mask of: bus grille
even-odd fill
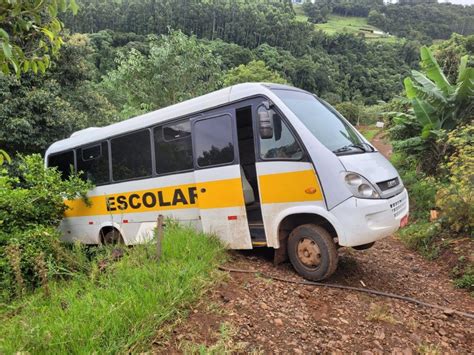
[[[396,177],[396,178],[381,182],[377,183],[378,187],[383,191],[385,191],[393,188],[399,185],[400,183],[400,181],[398,177]]]
[[[407,199],[406,195],[399,200],[390,204],[390,206],[394,215],[395,218],[399,216],[404,211],[407,204]]]

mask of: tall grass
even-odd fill
[[[221,244],[214,238],[197,233],[190,229],[171,224],[166,230],[163,242],[163,254],[160,262],[155,261],[155,244],[141,245],[127,250],[121,260],[109,263],[104,271],[100,271],[103,265],[96,264],[89,275],[77,275],[71,280],[49,284],[49,297],[41,290],[0,311],[0,353],[5,354],[18,352],[45,353],[109,353],[146,350],[148,341],[163,322],[179,315],[189,304],[197,299],[216,276],[216,266],[224,260],[225,254]]]

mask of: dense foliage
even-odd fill
[[[446,130],[451,130],[460,125],[467,124],[473,119],[474,105],[474,68],[468,65],[468,55],[462,57],[458,67],[458,77],[455,84],[451,84],[448,80],[430,51],[427,47],[421,47],[421,66],[424,72],[412,71],[412,76],[404,79],[406,94],[413,108],[408,112],[399,114],[395,119],[399,126],[405,126],[410,130],[409,136],[398,144],[399,149],[416,156],[420,159],[420,166],[428,173],[435,171],[446,152],[446,145],[438,143],[438,139],[444,135]],[[426,161],[422,158],[428,153],[432,158]]]
[[[470,35],[474,34],[474,7],[448,4],[426,4],[404,5],[393,4],[382,7],[378,9],[373,9],[369,14],[368,19],[368,23],[392,34],[403,37],[429,42],[433,39],[448,39],[453,32],[465,35]]]
[[[122,1],[80,0],[76,16],[70,11],[61,14],[68,30],[89,33],[66,35],[65,42],[47,73],[43,76],[24,74],[19,77],[0,75],[0,148],[11,154],[17,152],[43,152],[51,142],[68,136],[73,132],[89,126],[100,126],[147,111],[165,106],[235,83],[246,81],[270,81],[285,82],[315,93],[333,104],[349,102],[364,106],[391,100],[403,89],[402,78],[418,66],[417,56],[419,45],[417,41],[386,42],[370,41],[343,33],[330,36],[315,30],[311,24],[297,18],[290,1],[267,1],[237,2],[233,1],[205,2],[177,0],[155,1]],[[409,6],[384,5],[380,0],[365,0],[357,3],[340,0],[318,1],[315,5],[319,10],[323,6],[338,15],[367,16],[369,10],[382,12]],[[450,48],[451,52],[442,47],[434,52],[442,65],[450,67],[449,80],[458,76],[454,71],[461,56],[467,53],[452,52],[460,47],[457,42],[463,42],[463,48],[471,48],[473,40],[458,36],[451,39],[452,44],[438,44]],[[445,17],[459,15],[459,6],[436,7]],[[471,16],[469,8],[461,17]],[[422,5],[410,6],[415,11]],[[342,104],[346,109],[352,104]]]
[[[77,11],[77,5],[75,0],[54,0],[32,1],[11,1],[1,0],[0,5],[0,71],[7,74],[13,69],[17,74],[31,70],[35,73],[39,70],[44,73],[46,69],[50,64],[51,55],[56,55],[63,42],[60,33],[63,27],[57,17],[59,12],[70,10],[74,15]]]
[[[15,160],[15,164],[0,168],[0,300],[6,300],[15,294],[22,294],[25,290],[38,285],[42,282],[41,278],[56,273],[60,273],[75,267],[66,249],[59,244],[59,237],[57,228],[66,208],[63,198],[76,198],[83,197],[91,186],[76,176],[72,176],[67,180],[62,180],[60,173],[55,170],[46,168],[40,155],[32,155]],[[38,265],[44,263],[42,270],[38,270]]]
[[[54,141],[68,136],[73,132],[89,126],[100,126],[141,113],[172,104],[237,82],[248,81],[284,81],[317,94],[334,104],[342,101],[357,100],[371,105],[379,100],[389,100],[402,89],[401,77],[409,72],[409,66],[405,61],[407,49],[403,44],[369,43],[360,38],[345,34],[329,37],[322,35],[319,41],[303,56],[295,56],[288,50],[264,44],[252,49],[219,40],[202,40],[175,30],[164,36],[141,36],[131,33],[116,33],[108,30],[87,35],[75,34],[68,37],[51,69],[43,76],[25,74],[20,77],[0,75],[0,124],[3,128],[0,132],[0,148],[10,152],[42,152]],[[261,70],[270,71],[272,75]]]
[[[456,233],[463,232],[470,234],[474,231],[474,126],[471,122],[471,124],[459,127],[448,134],[447,144],[450,150],[450,154],[443,166],[446,177],[439,189],[436,196],[436,204],[442,213],[443,223],[451,230]]]
[[[177,31],[160,38],[151,38],[147,45],[147,55],[135,49],[131,49],[127,54],[120,54],[116,61],[118,65],[116,69],[109,71],[100,84],[110,101],[123,112],[127,118],[132,115],[149,111],[211,92],[219,87],[219,81],[221,77],[220,58],[214,55],[209,47],[192,36],[188,37],[181,32]]]
[[[229,86],[237,84],[255,81],[260,82],[277,83],[286,84],[287,82],[277,73],[271,70],[266,66],[264,61],[259,60],[257,61],[253,60],[247,64],[242,64],[230,70],[224,75],[223,80],[223,86]]]
[[[397,105],[400,112],[393,121],[394,125],[390,130],[396,153],[392,160],[398,168],[410,193],[412,225],[400,232],[400,236],[408,246],[416,249],[429,258],[438,258],[448,249],[457,254],[457,258],[448,257],[456,286],[474,289],[474,265],[469,257],[474,229],[473,215],[474,197],[473,123],[474,115],[474,69],[472,65],[472,52],[466,50],[464,41],[455,35],[450,41],[435,47],[438,57],[444,59],[445,73],[441,69],[428,47],[421,47],[421,71],[412,71],[412,77],[405,79],[407,101],[399,101]],[[470,53],[461,57],[456,67],[451,58],[457,58],[466,52]],[[452,239],[457,239],[451,243],[465,243],[455,248],[449,247]],[[456,83],[450,83],[448,76],[452,76],[457,73]]]
[[[303,10],[311,22],[315,23],[326,22],[328,17],[331,13],[343,16],[368,17],[369,11],[383,7],[383,0],[360,0],[356,1],[340,0],[320,0],[315,2],[307,1],[303,4]]]
[[[189,35],[193,34],[200,38],[206,38],[212,40],[219,38],[227,42],[233,42],[245,47],[254,48],[264,43],[285,48],[302,55],[310,46],[314,32],[310,24],[302,22],[296,20],[290,0],[280,1],[257,0],[241,2],[232,0],[208,1],[169,0],[158,1],[154,0],[105,1],[97,0],[80,0],[80,10],[76,16],[65,14],[64,19],[66,26],[75,32],[87,33],[96,32],[106,29],[119,32],[131,32],[144,35],[149,34],[166,34],[169,28],[180,30]]]
[[[474,9],[471,5],[467,7],[450,4],[437,4],[437,0],[401,1],[397,4],[384,4],[383,0],[360,0],[356,1],[340,0],[319,0],[315,2],[308,1],[303,4],[302,9],[310,22],[315,23],[326,23],[331,14],[342,16],[353,16],[367,18],[369,24],[379,28],[386,32],[413,40],[417,40],[427,43],[431,43],[433,39],[448,39],[453,32],[463,35],[474,35]]]
[[[91,126],[107,124],[113,122],[116,117],[115,109],[100,92],[94,89],[92,84],[97,76],[95,67],[89,60],[93,50],[86,35],[74,35],[62,46],[60,58],[52,64],[52,68],[43,76],[25,74],[20,77],[0,74],[0,122],[0,146],[11,154],[15,152],[30,153],[43,153],[52,142],[69,136],[73,132]]]

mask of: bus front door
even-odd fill
[[[278,229],[278,221],[287,209],[309,205],[319,204],[324,205],[322,193],[312,164],[306,155],[290,126],[275,109],[269,108],[263,103],[255,108],[254,117],[268,118],[262,132],[257,118],[255,126],[256,142],[258,146],[256,167],[260,197],[263,222],[268,246],[278,248],[280,244]],[[269,110],[269,115],[260,111]]]
[[[217,235],[230,249],[251,249],[252,245],[246,213],[240,166],[238,162],[237,139],[235,117],[231,111],[221,111],[215,114],[198,117],[192,120],[192,128],[196,190],[202,228],[204,232]]]

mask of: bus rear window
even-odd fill
[[[74,171],[74,155],[73,150],[57,154],[51,155],[48,158],[48,167],[55,168],[60,172],[63,179],[67,179],[71,174],[72,171]]]
[[[108,146],[107,142],[102,142],[101,144],[97,144],[93,146],[85,147],[77,149],[77,170],[82,172],[84,178],[96,184],[102,184],[110,181],[108,151]]]

